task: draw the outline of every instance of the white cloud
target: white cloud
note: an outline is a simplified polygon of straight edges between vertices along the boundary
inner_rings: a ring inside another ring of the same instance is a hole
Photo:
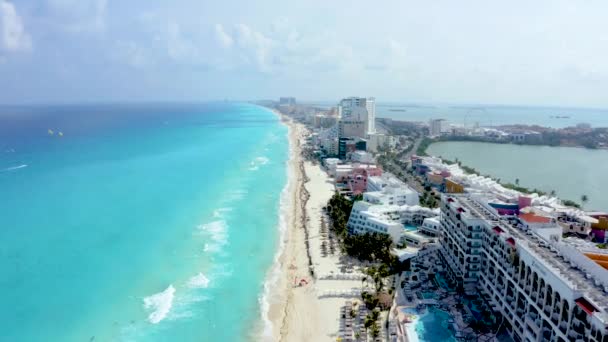
[[[174,62],[190,64],[194,65],[202,62],[201,50],[195,43],[193,39],[185,35],[180,25],[175,22],[169,22],[166,39],[167,47],[167,54]]]
[[[26,31],[21,18],[17,12],[15,6],[10,2],[4,0],[0,0],[0,47],[5,50],[10,52],[17,51],[27,51],[31,50],[32,46],[31,38],[27,31]]]
[[[99,33],[105,31],[106,27],[107,0],[48,0],[49,8],[62,20],[57,23],[67,31],[75,33]]]
[[[216,38],[222,47],[227,48],[231,47],[233,45],[234,41],[232,37],[225,31],[223,26],[220,24],[216,24],[215,27],[215,34]]]
[[[154,64],[154,62],[144,50],[140,45],[132,41],[117,41],[117,47],[115,50],[114,57],[118,60],[125,62],[132,67],[138,69],[144,68],[150,66]]]
[[[254,30],[244,24],[239,24],[235,27],[237,44],[244,53],[243,57],[247,61],[251,62],[251,58],[253,58],[253,62],[256,64],[260,71],[270,71],[271,67],[271,58],[272,50],[276,44],[273,40],[262,33]]]

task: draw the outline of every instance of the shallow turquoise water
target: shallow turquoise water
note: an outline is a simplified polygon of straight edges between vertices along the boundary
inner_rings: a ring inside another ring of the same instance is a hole
[[[286,129],[271,112],[255,106],[240,104],[207,104],[203,105],[121,106],[81,106],[3,110],[0,115],[0,238],[3,242],[0,248],[0,291],[2,339],[9,341],[131,341],[157,341],[244,340],[260,328],[260,294],[277,245],[280,194],[287,180],[285,163],[288,157]],[[49,128],[63,132],[63,137],[47,134]]]

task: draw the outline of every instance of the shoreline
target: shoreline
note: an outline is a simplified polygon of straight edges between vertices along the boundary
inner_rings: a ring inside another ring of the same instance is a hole
[[[443,141],[430,144],[425,155],[440,158],[445,164],[454,164],[457,158],[464,173],[484,176],[495,180],[506,188],[530,195],[535,193],[541,196],[545,195],[556,198],[562,201],[564,205],[573,207],[582,210],[601,210],[606,207],[608,202],[602,200],[602,197],[586,179],[595,179],[597,174],[601,174],[600,167],[605,168],[605,164],[596,164],[596,168],[589,171],[592,175],[584,176],[573,175],[578,178],[579,190],[567,184],[558,182],[557,179],[543,180],[533,173],[531,178],[529,171],[516,170],[507,165],[499,170],[487,163],[476,159],[468,160],[472,156],[465,152],[476,149],[482,151],[484,143],[455,141]],[[575,147],[558,147],[525,145],[488,143],[485,148],[501,153],[508,150],[510,159],[516,152],[527,157],[533,153],[540,153],[539,162],[544,164],[552,162],[557,154],[564,155],[577,166],[604,160],[596,157],[602,157],[608,150],[600,149],[587,149]],[[467,147],[450,156],[449,147],[443,151],[432,151],[434,146],[440,149],[444,146],[454,146],[453,144],[468,144],[466,145],[454,145]],[[585,202],[580,199],[583,194],[589,196],[589,201]],[[518,184],[517,180],[521,180],[523,184]],[[531,186],[527,184],[536,184]]]
[[[452,139],[432,139],[427,147],[427,149],[433,144],[437,143],[460,142],[482,143],[486,143],[500,145],[528,146],[533,147],[539,147],[562,148],[567,148],[589,150],[593,151],[596,150],[602,151],[603,150],[608,150],[608,147],[588,147],[581,145],[557,144],[559,145],[541,144],[523,143],[519,143],[508,141],[495,141],[489,140],[463,139],[459,139],[456,138]],[[426,149],[423,151],[426,152]]]
[[[277,111],[272,111],[280,117],[282,124],[287,125],[289,142],[288,181],[282,201],[281,219],[283,226],[276,258],[270,276],[265,285],[266,290],[264,296],[267,305],[263,339],[269,341],[284,341],[293,339],[286,337],[291,334],[290,320],[293,316],[296,291],[303,288],[294,286],[296,282],[303,279],[310,290],[314,281],[309,247],[308,242],[309,234],[306,223],[307,219],[306,205],[310,196],[304,185],[309,180],[305,173],[303,160],[301,154],[300,140],[306,132],[305,128]]]
[[[336,289],[343,290],[360,289],[361,280],[328,280],[327,274],[341,273],[341,267],[352,264],[351,260],[345,261],[338,248],[328,256],[323,254],[321,244],[327,243],[326,226],[323,208],[334,193],[334,182],[320,166],[304,159],[302,155],[301,142],[308,132],[306,127],[273,110],[288,128],[290,155],[288,163],[289,183],[282,198],[281,221],[283,225],[282,235],[275,260],[266,280],[264,293],[260,300],[267,303],[263,308],[262,316],[265,324],[262,335],[255,340],[272,341],[331,341],[337,338],[340,324],[339,317],[340,309],[348,299],[341,297],[327,297],[325,293]]]
[[[252,340],[273,341],[335,341],[340,335],[341,320],[340,311],[347,301],[361,303],[360,291],[370,288],[369,283],[363,283],[362,263],[342,254],[338,240],[328,228],[329,223],[323,209],[335,192],[334,180],[316,162],[305,160],[302,155],[302,141],[309,132],[305,126],[276,111],[272,110],[288,128],[289,145],[288,176],[289,181],[281,196],[280,225],[281,235],[275,261],[267,274],[263,293],[260,297],[264,327]]]
[[[306,247],[309,235],[306,225],[306,204],[310,196],[304,185],[308,180],[304,170],[304,162],[301,155],[300,139],[307,132],[303,125],[296,123],[276,110],[270,109],[274,114],[278,116],[282,124],[286,126],[288,131],[289,157],[287,164],[288,180],[281,194],[279,217],[279,240],[273,264],[267,275],[260,301],[263,324],[262,330],[256,340],[260,338],[265,341],[276,341],[285,340],[287,323],[292,311],[294,288],[291,284],[293,278],[304,279],[309,283],[313,282],[311,265],[310,250]]]

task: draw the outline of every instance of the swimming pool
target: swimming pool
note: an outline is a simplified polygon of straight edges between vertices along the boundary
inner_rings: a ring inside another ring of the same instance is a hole
[[[420,315],[416,309],[407,309],[401,310],[407,314],[413,314],[417,316],[417,319],[413,325],[413,329],[408,327],[408,334],[414,333],[418,336],[409,336],[411,341],[432,342],[455,342],[456,340],[452,330],[450,330],[448,321],[451,317],[448,313],[439,309],[431,307],[424,313]]]
[[[422,292],[421,294],[424,299],[435,299],[439,296],[434,292]]]
[[[416,231],[419,229],[415,226],[409,225],[404,225],[404,229],[407,231]]]

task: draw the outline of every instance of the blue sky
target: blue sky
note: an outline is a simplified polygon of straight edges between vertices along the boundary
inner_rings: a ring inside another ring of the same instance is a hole
[[[218,1],[8,0],[0,0],[0,103],[108,101],[141,101],[237,99],[258,99],[292,95],[301,99],[332,101],[349,95],[376,96],[381,101],[402,101],[552,105],[608,107],[608,2],[604,1],[461,1],[286,1]]]

